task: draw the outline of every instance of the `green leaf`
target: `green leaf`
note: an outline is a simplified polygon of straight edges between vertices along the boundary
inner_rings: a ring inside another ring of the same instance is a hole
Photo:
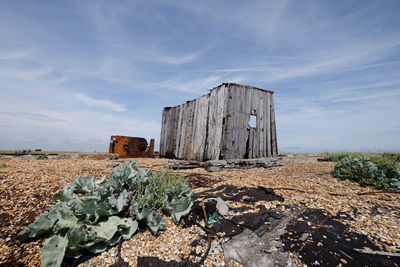
[[[54,226],[54,231],[58,231],[67,228],[72,228],[77,226],[78,220],[78,219],[68,205],[64,202],[63,202],[58,206],[58,210],[57,215],[58,219]]]
[[[52,230],[55,223],[57,222],[58,218],[58,211],[59,207],[57,206],[53,206],[50,210],[38,218],[25,229],[18,234],[17,239],[23,242],[24,242],[30,239],[42,236],[46,234],[54,232]]]
[[[118,230],[118,226],[120,218],[115,216],[111,216],[113,217],[109,217],[107,221],[99,223],[99,225],[98,226],[94,226],[90,227],[91,231],[95,232],[97,238],[101,240],[107,241],[111,239]]]
[[[137,231],[138,227],[138,222],[135,220],[134,222],[131,218],[127,218],[124,223],[121,227],[120,233],[121,233],[123,238],[126,240],[130,239],[135,232]]]
[[[109,246],[113,246],[119,242],[120,242],[120,241],[122,237],[122,236],[118,231],[112,238],[111,240],[110,238],[109,245]]]
[[[130,208],[133,213],[135,214],[137,219],[140,220],[147,218],[148,216],[152,211],[151,209],[147,208],[141,208],[139,204],[137,203],[133,203]]]
[[[161,230],[165,230],[167,227],[165,220],[162,216],[156,215],[158,214],[154,211],[152,211],[148,216],[146,219],[147,224],[152,232],[155,234],[159,231]]]
[[[117,202],[117,208],[118,212],[122,211],[123,208],[128,204],[129,200],[129,195],[127,191],[125,190],[123,190],[118,197]]]
[[[109,245],[108,242],[100,241],[90,246],[86,247],[86,251],[87,250],[92,253],[100,253],[104,251],[108,248]]]
[[[94,177],[83,177],[80,176],[76,177],[74,182],[75,188],[75,192],[78,193],[89,193],[94,191],[96,187],[96,182]]]
[[[92,223],[96,223],[101,217],[114,215],[115,214],[119,212],[117,210],[112,208],[108,203],[104,202],[98,202],[97,198],[92,198],[88,197],[87,198],[83,198],[76,200],[72,200],[71,205],[76,215],[85,217],[85,221]]]
[[[193,204],[192,200],[189,198],[182,198],[184,199],[177,200],[174,202],[172,211],[171,216],[175,224],[179,224],[180,221],[182,217],[187,215],[190,211]]]
[[[67,232],[68,244],[68,249],[72,251],[79,250],[79,247],[78,247],[83,241],[87,241],[88,239],[88,235],[86,227],[84,225],[80,225],[79,227],[72,228]]]
[[[132,160],[128,163],[128,167],[129,167],[135,170],[138,170],[137,163],[136,161]]]
[[[53,195],[51,201],[54,204],[58,202],[66,202],[79,197],[74,193],[75,189],[75,185],[73,184],[71,184],[60,190]]]
[[[68,244],[68,240],[67,238],[56,235],[48,239],[44,244],[41,254],[41,263],[42,263],[44,267],[56,267],[61,266],[62,261],[64,257],[65,251]]]

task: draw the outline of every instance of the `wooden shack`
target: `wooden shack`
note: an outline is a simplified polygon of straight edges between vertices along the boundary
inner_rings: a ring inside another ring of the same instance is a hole
[[[164,108],[162,116],[162,126],[160,140],[160,156],[164,157],[191,160],[242,159],[273,157],[277,155],[277,143],[273,91],[262,89],[256,87],[231,83],[225,83],[214,88],[207,94],[178,106]]]

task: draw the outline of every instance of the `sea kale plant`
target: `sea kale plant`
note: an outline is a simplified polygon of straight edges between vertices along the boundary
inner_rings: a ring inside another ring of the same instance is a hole
[[[400,153],[386,153],[388,152],[382,154],[382,156],[383,158],[398,162],[399,164],[400,162]]]
[[[333,176],[342,180],[347,179],[363,186],[374,186],[381,189],[395,191],[400,190],[400,165],[395,161],[384,158],[376,158],[372,159],[368,157],[358,157],[348,156],[341,159],[336,165],[332,174]]]
[[[350,157],[350,155],[346,154],[328,154],[323,158],[327,161],[333,162],[337,162],[345,158]]]
[[[18,239],[23,243],[41,237],[49,237],[44,244],[41,255],[41,262],[45,267],[60,266],[65,257],[78,257],[86,251],[93,253],[100,253],[119,242],[130,238],[138,229],[138,221],[144,221],[154,234],[167,228],[163,214],[170,215],[175,223],[179,223],[181,218],[190,212],[192,205],[191,190],[181,177],[165,170],[159,171],[152,171],[145,169],[138,169],[136,163],[132,161],[128,165],[112,169],[110,180],[97,181],[92,177],[76,177],[74,182],[54,194],[51,201],[53,205],[50,210],[37,219],[18,235]]]

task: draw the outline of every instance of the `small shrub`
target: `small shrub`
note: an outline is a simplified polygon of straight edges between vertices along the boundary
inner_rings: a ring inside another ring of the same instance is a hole
[[[392,190],[400,190],[400,169],[399,164],[390,160],[386,160],[382,158],[372,160],[368,157],[354,157],[351,156],[342,158],[335,167],[332,173],[333,176],[342,180],[348,179],[361,185],[362,186],[374,186],[381,189]]]
[[[333,162],[337,162],[347,157],[350,157],[350,155],[346,154],[330,154],[326,155],[324,159],[327,161]]]
[[[10,166],[4,163],[2,163],[1,165],[0,163],[0,168],[6,168]]]
[[[377,165],[378,169],[382,171],[385,178],[381,180],[381,188],[387,189],[390,190],[400,190],[400,165],[398,162],[384,158],[375,158],[374,157],[373,162]]]
[[[48,156],[44,154],[42,154],[38,156],[37,159],[38,160],[47,160],[48,158]]]
[[[383,158],[397,162],[399,162],[400,164],[400,153],[383,153],[382,156]]]
[[[32,150],[30,149],[24,149],[20,150],[16,150],[15,153],[16,154],[28,154],[32,152]]]
[[[166,208],[165,204],[166,202],[164,198],[166,197],[170,199],[174,196],[184,193],[188,193],[190,190],[182,176],[173,173],[166,169],[165,169],[158,172],[154,172],[154,175],[149,180],[147,185],[140,185],[135,200],[139,203],[144,207],[150,208],[156,210],[161,210]]]

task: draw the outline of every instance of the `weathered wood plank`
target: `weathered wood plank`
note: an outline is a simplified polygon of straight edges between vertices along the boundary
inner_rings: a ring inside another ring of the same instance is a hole
[[[175,151],[177,140],[177,131],[178,123],[179,111],[179,107],[175,107],[173,111],[173,115],[171,119],[172,120],[171,127],[172,125],[171,134],[171,143],[168,150],[171,156],[171,157],[175,158],[176,156]]]
[[[228,88],[228,99],[227,118],[226,141],[226,148],[225,159],[231,159],[236,158],[237,144],[238,118],[237,113],[238,115],[237,108],[239,105],[240,97],[239,93],[238,86],[232,86]]]
[[[255,133],[254,135],[255,129],[252,127],[250,127],[249,132],[249,138],[248,153],[248,157],[249,159],[253,158],[254,151],[253,148],[254,150],[254,145],[255,139],[254,141]]]
[[[164,126],[162,130],[162,136],[163,136],[162,140],[161,149],[160,149],[162,152],[162,156],[167,156],[168,150],[168,145],[170,133],[170,119],[171,109],[173,108],[165,108],[163,111],[163,122]]]
[[[209,104],[209,95],[204,95],[196,100],[194,109],[193,130],[192,154],[190,155],[191,159],[199,160],[203,160],[204,153],[207,133],[208,110]]]
[[[173,157],[173,153],[171,153],[171,151],[173,147],[173,139],[174,131],[173,127],[174,123],[174,117],[176,108],[169,108],[167,112],[167,123],[166,134],[165,151],[165,155],[168,157]]]
[[[271,140],[272,152],[272,156],[274,157],[277,155],[278,151],[277,141],[276,132],[275,113],[273,96],[271,93],[271,127]]]
[[[182,118],[182,114],[183,110],[182,105],[178,105],[180,106],[177,106],[178,111],[177,122],[176,140],[175,151],[174,149],[174,154],[176,158],[179,158],[179,149],[181,145],[182,124],[183,120]]]
[[[227,106],[226,131],[226,146],[225,157],[223,158],[228,159],[233,158],[233,146],[232,141],[234,144],[234,140],[232,140],[233,134],[234,128],[233,130],[234,120],[234,104],[235,106],[234,99],[235,87],[228,87],[228,101],[229,101]]]
[[[253,133],[254,135],[253,140],[253,149],[252,158],[257,158],[259,153],[259,136],[258,132],[260,127],[259,126],[259,100],[260,102],[259,96],[261,92],[262,91],[256,90],[252,90],[252,104],[251,102],[252,109],[256,110],[256,127]]]
[[[209,105],[207,127],[207,131],[208,131],[207,135],[205,151],[204,160],[212,159],[218,159],[221,147],[223,116],[223,98],[225,94],[225,90],[224,86],[215,89],[210,92],[209,101]]]
[[[160,136],[160,150],[159,152],[161,157],[164,157],[165,155],[165,151],[164,147],[165,141],[165,136],[166,118],[166,114],[165,107],[162,112],[162,124]]]
[[[249,131],[248,133],[249,115],[249,110],[250,108],[248,104],[248,98],[249,92],[245,87],[240,87],[239,94],[239,98],[237,102],[239,103],[238,110],[236,114],[237,118],[237,130],[236,139],[235,143],[237,144],[237,148],[235,158],[243,158],[246,156],[247,148],[247,142]]]
[[[186,159],[191,159],[192,151],[193,131],[193,121],[194,111],[195,101],[190,101],[188,102],[187,103],[187,108],[185,116],[186,124],[185,131],[186,131],[184,143],[183,154],[183,158]]]
[[[186,137],[187,117],[186,119],[187,114],[188,104],[186,103],[182,105],[181,104],[182,112],[182,116],[181,118],[182,122],[180,138],[180,144],[179,146],[177,158],[182,159],[184,158],[184,150]]]
[[[259,97],[257,123],[258,130],[257,128],[258,133],[259,147],[257,153],[257,158],[261,158],[266,157],[265,148],[265,123],[264,125],[265,119],[265,101],[268,96],[268,95],[261,91],[259,91]]]
[[[224,91],[223,95],[221,111],[222,111],[222,131],[220,149],[219,155],[217,157],[218,159],[222,158],[221,159],[226,157],[227,131],[228,110],[229,96],[228,92],[229,88],[227,85],[225,85],[222,87]]]
[[[252,93],[250,89],[245,91],[245,96],[244,101],[245,107],[243,111],[244,113],[244,117],[246,129],[246,134],[244,144],[245,142],[245,149],[244,153],[243,158],[248,157],[246,158],[251,158],[253,140],[252,133],[250,130],[250,117],[252,109],[251,104],[252,97]]]
[[[266,111],[265,118],[265,129],[266,143],[265,147],[266,151],[266,157],[270,157],[272,155],[271,139],[271,102],[272,94],[268,94],[267,100],[264,109]]]

